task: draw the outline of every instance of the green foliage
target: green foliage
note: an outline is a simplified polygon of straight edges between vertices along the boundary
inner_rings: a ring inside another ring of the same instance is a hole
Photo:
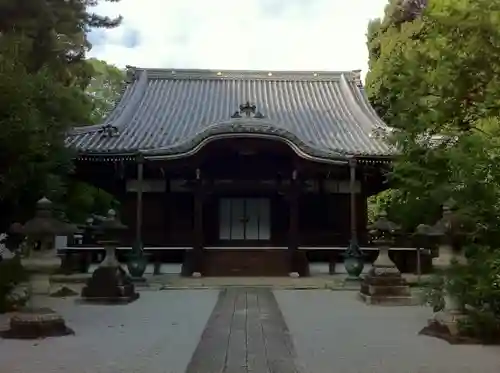
[[[70,221],[77,223],[84,223],[91,213],[105,215],[110,208],[117,209],[118,207],[118,201],[110,194],[89,184],[75,181],[69,184],[64,200],[65,210],[67,216]]]
[[[392,217],[403,222],[405,227],[410,230],[420,223],[434,223],[440,215],[440,205],[450,198],[454,199],[459,213],[468,220],[474,220],[476,224],[468,238],[482,241],[486,244],[494,244],[500,237],[500,170],[498,161],[500,154],[500,144],[498,138],[475,132],[455,135],[452,140],[432,147],[426,147],[415,144],[405,146],[405,152],[395,163],[390,175],[393,187],[398,188],[385,203]]]
[[[468,316],[461,324],[462,333],[469,336],[479,338],[487,343],[498,339],[500,335],[500,251],[486,247],[468,246],[469,258],[467,265],[454,264],[443,273],[435,276],[426,292],[426,299],[428,303],[434,306],[436,311],[441,310],[444,305],[443,300],[443,288],[459,302],[464,308],[463,312]]]
[[[86,34],[92,27],[109,28],[118,26],[122,18],[111,19],[99,16],[92,11],[98,0],[61,1],[57,0],[24,0],[18,1],[0,0],[0,119],[0,206],[2,213],[0,220],[0,231],[5,231],[6,227],[15,220],[23,220],[31,215],[35,201],[44,194],[57,203],[63,203],[68,174],[72,171],[72,155],[65,146],[66,133],[72,127],[94,122],[95,113],[93,99],[85,90],[94,72],[92,64],[85,61],[85,54],[91,47]]]
[[[390,139],[402,154],[396,161],[390,175],[391,187],[398,191],[383,199],[393,218],[401,221],[406,230],[414,229],[418,224],[434,222],[438,216],[441,204],[452,196],[461,212],[478,220],[476,237],[482,237],[488,232],[488,241],[497,236],[499,184],[498,153],[498,136],[500,105],[496,92],[500,87],[500,18],[493,15],[500,14],[500,0],[469,0],[459,1],[437,0],[431,2],[418,18],[401,18],[401,1],[391,1],[382,20],[373,21],[369,26],[368,39],[370,54],[370,71],[367,76],[367,92],[372,103],[384,120],[397,129]]]
[[[16,285],[23,281],[27,280],[27,274],[24,270],[21,264],[19,255],[11,259],[5,259],[2,261],[0,261],[0,313],[5,312],[11,310],[16,305],[11,303],[8,298],[9,293],[14,289]]]
[[[466,234],[470,263],[466,266],[453,266],[447,274],[449,280],[444,284],[447,290],[469,306],[469,316],[463,330],[487,339],[500,334],[499,280],[500,204],[500,101],[497,94],[500,89],[500,0],[430,0],[425,10],[409,15],[404,1],[390,1],[384,18],[370,23],[368,31],[368,46],[370,57],[366,90],[370,100],[381,117],[395,129],[388,139],[400,153],[389,175],[392,190],[371,199],[371,210],[387,209],[392,219],[401,223],[406,230],[411,232],[420,223],[434,224],[440,215],[441,205],[451,197],[456,203],[457,213],[471,223]],[[442,302],[440,279],[437,278],[428,295],[437,309]]]
[[[0,42],[0,100],[3,104],[0,111],[0,201],[7,205],[14,206],[19,204],[32,206],[34,201],[43,193],[51,197],[60,193],[64,185],[60,176],[71,171],[70,153],[64,144],[66,130],[71,126],[87,119],[91,104],[82,91],[75,87],[68,87],[55,80],[48,70],[43,69],[34,74],[28,72],[19,61],[19,50],[23,44],[23,39],[18,42],[4,38]]]
[[[67,85],[78,85],[83,88],[88,82],[90,70],[85,62],[85,55],[91,46],[87,39],[87,33],[93,28],[110,28],[117,27],[121,22],[121,17],[113,19],[95,14],[92,9],[102,2],[116,2],[120,0],[79,0],[71,1],[49,0],[0,0],[0,34],[5,35],[26,37],[29,41],[29,46],[25,51],[23,61],[28,72],[35,73],[43,68],[49,70],[54,78]]]
[[[87,94],[91,96],[93,105],[91,121],[96,124],[101,123],[120,97],[123,87],[126,75],[124,71],[103,61],[95,59],[90,59],[86,61],[92,67],[91,79],[89,84],[86,89]]]
[[[451,1],[432,1],[422,16],[412,21],[376,31],[371,30],[372,38],[370,45],[374,48],[379,44],[380,54],[370,56],[370,71],[367,77],[367,91],[371,100],[384,119],[392,125],[416,133],[426,130],[439,131],[446,128],[464,130],[473,127],[476,120],[491,116],[498,116],[499,106],[495,93],[500,80],[498,57],[500,53],[500,19],[491,15],[500,12],[500,0],[487,0]]]

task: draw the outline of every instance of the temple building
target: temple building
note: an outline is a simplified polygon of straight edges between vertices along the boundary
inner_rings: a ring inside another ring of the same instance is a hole
[[[120,218],[130,228],[122,240],[125,248],[141,241],[146,251],[168,258],[178,257],[187,276],[197,271],[204,275],[287,275],[292,272],[307,276],[309,262],[316,256],[344,250],[353,238],[362,246],[367,246],[367,198],[385,189],[384,172],[391,160],[391,148],[378,134],[387,128],[369,104],[363,90],[359,71],[331,72],[287,71],[234,71],[145,69],[130,67],[122,96],[103,124],[73,129],[68,138],[68,145],[78,151],[76,176],[111,193],[121,202]]]

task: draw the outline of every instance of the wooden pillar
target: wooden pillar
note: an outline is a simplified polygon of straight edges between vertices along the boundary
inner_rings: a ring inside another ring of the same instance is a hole
[[[291,272],[299,272],[297,260],[297,252],[299,245],[299,182],[297,179],[297,171],[294,169],[290,183],[289,195],[288,196],[289,200],[290,212],[289,217],[288,248],[290,256],[290,262]]]
[[[194,192],[194,221],[193,244],[194,255],[193,272],[197,272],[201,273],[202,269],[202,259],[204,239],[203,230],[203,182],[201,178],[201,173],[200,169],[196,169],[196,176]]]
[[[144,174],[143,176],[144,170],[144,160],[141,158],[137,158],[137,189],[136,212],[136,244],[142,244],[142,236],[143,214],[143,192]]]
[[[357,226],[356,191],[356,167],[357,163],[355,159],[351,159],[349,162],[350,174],[350,181],[349,185],[350,195],[350,225],[351,243],[357,243]]]

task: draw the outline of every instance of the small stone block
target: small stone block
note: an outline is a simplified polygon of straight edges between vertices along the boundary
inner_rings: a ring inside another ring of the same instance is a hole
[[[200,272],[193,272],[192,275],[193,278],[200,278],[202,276]]]
[[[299,278],[300,276],[301,275],[297,272],[291,272],[290,274],[289,272],[289,277],[294,278]]]

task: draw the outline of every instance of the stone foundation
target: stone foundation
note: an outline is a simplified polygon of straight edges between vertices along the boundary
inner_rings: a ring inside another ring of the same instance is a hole
[[[72,330],[66,326],[64,319],[54,311],[48,308],[35,308],[31,309],[27,309],[17,314],[10,319],[10,329],[6,331],[2,332],[2,337],[9,339],[36,339],[48,337],[62,336],[74,334]]]
[[[81,296],[83,301],[87,302],[107,304],[124,304],[132,302],[139,298],[139,294],[135,291],[135,287],[132,281],[123,268],[119,266],[103,266],[98,268],[93,272],[92,277],[88,280],[86,285],[82,290]]]

